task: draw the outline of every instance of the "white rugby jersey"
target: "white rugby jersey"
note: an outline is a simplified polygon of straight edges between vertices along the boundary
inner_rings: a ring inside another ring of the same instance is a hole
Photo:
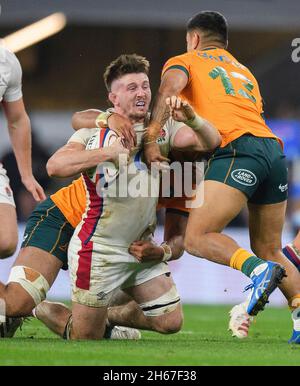
[[[16,56],[11,52],[4,47],[0,46],[0,101],[13,102],[19,100],[22,96],[22,72],[20,64]]]
[[[81,221],[75,231],[72,239],[72,243],[81,243],[83,249],[89,245],[92,249],[92,243],[95,242],[107,247],[111,248],[111,253],[114,254],[114,248],[123,249],[128,256],[129,261],[135,261],[134,257],[130,256],[127,251],[128,247],[133,241],[147,238],[154,232],[156,223],[156,208],[159,192],[159,185],[160,181],[159,176],[152,178],[147,168],[140,161],[142,157],[141,144],[142,146],[142,139],[145,129],[143,124],[135,124],[134,128],[137,134],[137,148],[131,153],[128,165],[127,183],[123,181],[119,183],[123,193],[124,183],[132,191],[137,191],[133,188],[138,186],[137,193],[140,193],[140,187],[151,186],[152,192],[157,194],[152,197],[129,196],[125,197],[119,197],[119,189],[117,183],[117,197],[108,197],[101,194],[101,189],[89,178],[88,173],[83,173],[86,189],[86,209]],[[183,126],[183,122],[175,122],[171,117],[166,123],[162,129],[161,134],[157,141],[160,146],[162,155],[167,156],[172,145],[175,135],[179,128]],[[101,130],[105,134],[105,129],[80,129],[70,138],[69,142],[78,142],[86,146],[90,138]],[[109,194],[110,185],[106,190]],[[121,173],[117,179],[121,180]],[[114,184],[110,186],[115,189]],[[124,255],[121,260],[124,261]]]

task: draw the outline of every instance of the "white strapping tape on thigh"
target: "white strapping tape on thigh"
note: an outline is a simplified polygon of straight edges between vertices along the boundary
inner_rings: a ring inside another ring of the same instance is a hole
[[[174,284],[171,289],[160,297],[156,299],[143,303],[139,304],[139,305],[143,312],[145,316],[149,316],[152,317],[161,315],[172,312],[172,311],[176,309],[177,306],[180,301],[180,297]]]
[[[31,268],[23,266],[14,266],[11,270],[8,281],[8,283],[15,282],[21,285],[29,294],[33,299],[36,305],[42,302],[46,297],[47,292],[48,292],[50,287],[46,279],[40,273],[36,271]]]

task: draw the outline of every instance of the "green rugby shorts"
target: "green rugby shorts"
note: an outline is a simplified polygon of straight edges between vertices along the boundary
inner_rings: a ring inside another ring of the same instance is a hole
[[[247,197],[250,203],[262,205],[279,203],[286,200],[288,195],[288,179],[286,158],[277,140],[272,138],[263,138],[250,135],[244,135],[233,141],[223,148],[218,148],[211,157],[208,163],[205,174],[205,180],[215,180],[242,191]]]
[[[49,198],[36,207],[27,221],[21,248],[32,246],[41,249],[53,255],[62,261],[63,265],[62,269],[67,270],[68,268],[68,246],[74,231],[74,229],[59,209],[52,200]]]

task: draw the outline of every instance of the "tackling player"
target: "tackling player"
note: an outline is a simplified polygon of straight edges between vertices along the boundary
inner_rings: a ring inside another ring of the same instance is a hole
[[[225,18],[218,12],[205,11],[196,15],[189,20],[187,27],[187,53],[171,58],[164,66],[161,83],[156,101],[154,106],[145,144],[145,156],[148,163],[164,160],[155,142],[162,123],[165,119],[166,110],[163,102],[169,95],[179,95],[190,103],[200,115],[214,124],[218,129],[222,137],[222,143],[210,159],[206,170],[204,187],[205,195],[204,205],[191,211],[186,232],[185,245],[187,251],[194,255],[240,270],[253,280],[253,290],[247,308],[247,314],[255,315],[264,307],[270,294],[282,280],[281,289],[288,301],[293,312],[294,330],[290,342],[299,343],[300,279],[298,270],[286,259],[281,250],[281,236],[285,215],[287,195],[287,170],[281,142],[266,125],[263,116],[262,100],[257,82],[249,70],[235,59],[227,50],[228,27]],[[234,240],[220,233],[245,205],[249,207],[249,226],[251,245],[255,255],[241,248]],[[286,271],[288,277],[282,281]]]

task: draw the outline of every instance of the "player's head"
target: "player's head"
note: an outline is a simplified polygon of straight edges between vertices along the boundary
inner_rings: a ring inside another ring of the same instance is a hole
[[[221,13],[212,11],[204,11],[197,14],[190,18],[187,24],[187,51],[204,48],[210,45],[226,48],[228,41],[228,27],[227,22],[225,18]]]
[[[118,113],[127,117],[133,121],[142,121],[145,117],[148,111],[151,98],[151,90],[148,76],[150,63],[143,57],[135,54],[128,55],[124,54],[109,64],[104,73],[104,81],[109,94],[109,99]]]

